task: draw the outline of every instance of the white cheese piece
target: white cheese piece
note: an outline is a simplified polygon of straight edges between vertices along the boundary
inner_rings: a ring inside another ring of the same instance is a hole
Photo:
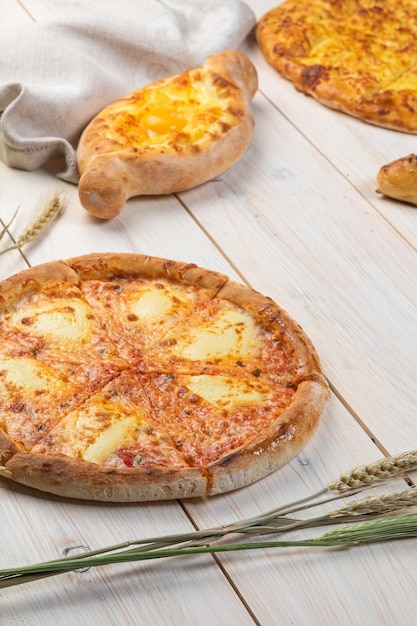
[[[246,357],[253,353],[254,347],[255,321],[248,313],[234,308],[222,310],[220,315],[211,320],[206,326],[199,326],[196,332],[190,329],[190,333],[183,341],[179,341],[173,350],[179,355],[190,360],[208,360],[230,356],[237,359]]]
[[[25,307],[23,319],[21,311],[17,310],[11,317],[10,322],[16,329],[26,331],[37,333],[53,341],[66,342],[76,342],[90,337],[94,327],[93,312],[87,303],[77,299],[61,299],[53,301],[49,304],[37,304]]]
[[[203,398],[212,405],[223,408],[232,409],[239,405],[246,404],[253,404],[261,405],[266,402],[269,393],[258,384],[223,376],[200,375],[191,377],[187,382],[187,388],[197,395]]]
[[[158,316],[163,316],[168,315],[173,306],[173,302],[170,294],[166,292],[166,290],[154,290],[145,292],[141,295],[140,299],[135,302],[132,307],[132,312],[140,318],[148,318]]]
[[[99,434],[95,442],[86,448],[82,455],[85,460],[98,464],[101,463],[118,448],[120,444],[131,438],[133,432],[137,421],[134,415],[119,415],[111,425]]]
[[[27,397],[34,393],[47,390],[48,394],[53,393],[54,389],[62,389],[62,381],[59,377],[55,375],[52,369],[32,359],[23,357],[11,358],[0,356],[0,371],[5,372],[0,379],[0,391],[7,395],[6,385],[12,385],[23,393],[24,397]]]

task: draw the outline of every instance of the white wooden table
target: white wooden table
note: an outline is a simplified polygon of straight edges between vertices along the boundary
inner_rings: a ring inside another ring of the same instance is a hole
[[[64,189],[68,206],[44,237],[23,250],[0,257],[0,279],[41,262],[97,251],[138,252],[191,262],[226,273],[274,299],[302,325],[318,350],[333,393],[317,433],[302,453],[283,469],[244,490],[208,500],[118,505],[64,501],[0,479],[0,568],[55,558],[80,545],[98,548],[131,538],[216,526],[262,512],[296,498],[313,493],[351,467],[417,447],[417,209],[377,195],[375,177],[381,165],[416,150],[417,138],[368,125],[326,108],[299,93],[267,65],[251,36],[243,46],[258,68],[260,87],[253,104],[256,127],[254,139],[245,157],[227,175],[176,197],[133,198],[119,218],[106,222],[95,220],[80,207],[76,189],[43,170],[28,172],[12,170],[0,163],[0,216],[5,224],[19,205],[20,211],[10,230],[19,233],[42,195]],[[0,626],[83,625],[252,625],[415,625],[417,610],[417,551],[411,540],[341,551],[296,549],[231,553],[214,558],[208,555],[98,568],[0,591]],[[60,14],[61,6],[72,6],[59,0],[1,0],[1,28]],[[250,0],[257,17],[279,3],[273,0]]]

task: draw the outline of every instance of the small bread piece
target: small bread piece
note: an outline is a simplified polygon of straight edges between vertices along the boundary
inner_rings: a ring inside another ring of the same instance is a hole
[[[377,192],[389,197],[405,202],[417,205],[417,155],[411,153],[410,155],[400,158],[381,167],[377,177],[378,188]]]
[[[138,195],[154,195],[175,193],[197,186],[225,172],[243,156],[252,138],[253,124],[250,102],[257,89],[257,72],[248,57],[239,51],[229,50],[209,57],[202,66],[153,83],[110,104],[93,119],[82,134],[77,151],[78,166],[81,176],[79,183],[79,198],[83,207],[98,218],[110,219],[122,211],[128,198]]]

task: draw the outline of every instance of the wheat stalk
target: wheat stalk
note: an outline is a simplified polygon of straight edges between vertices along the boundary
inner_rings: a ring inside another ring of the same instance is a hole
[[[348,496],[354,495],[365,489],[375,485],[378,481],[385,482],[390,479],[404,476],[404,472],[410,472],[417,469],[417,449],[382,458],[370,464],[358,466],[341,474],[337,480],[330,483],[325,487],[314,494],[280,507],[271,510],[259,516],[239,522],[233,525],[233,530],[240,533],[243,527],[247,529],[250,525],[257,526],[266,524],[280,516],[284,516]],[[315,519],[322,520],[323,516]]]
[[[0,252],[1,255],[12,250],[20,249],[25,245],[33,241],[42,233],[43,233],[56,217],[63,207],[64,201],[64,193],[58,193],[42,199],[33,216],[27,225],[18,237],[14,245],[8,247]],[[0,240],[12,222],[16,214],[16,211],[8,225],[4,228],[0,236]]]
[[[20,207],[18,207],[10,220],[5,226],[0,233],[0,242],[6,233],[9,228],[13,222],[18,212],[19,208]]]
[[[123,551],[112,554],[101,554],[59,559],[21,568],[12,568],[0,571],[0,588],[3,588],[47,577],[81,569],[119,563],[133,562],[205,553],[215,553],[273,548],[300,547],[342,547],[347,548],[365,544],[417,537],[417,514],[406,514],[356,524],[329,531],[317,537],[308,539],[284,541],[271,541],[189,546],[160,548],[153,549],[141,548]]]
[[[362,544],[417,536],[417,514],[389,515],[394,511],[417,505],[417,488],[412,488],[377,496],[354,500],[327,514],[302,520],[287,517],[295,512],[309,509],[345,497],[350,497],[378,481],[383,481],[400,476],[417,468],[417,451],[414,450],[378,460],[371,464],[360,466],[342,474],[339,479],[312,495],[279,507],[260,515],[216,528],[130,541],[70,557],[66,557],[33,565],[0,570],[0,589],[71,571],[109,564],[205,553],[298,546],[341,546],[350,547]],[[221,543],[226,538],[235,535],[257,536],[275,533],[281,533],[337,523],[349,523],[360,518],[366,522],[330,531],[316,538],[290,541],[253,541],[249,543]],[[383,517],[375,520],[375,516]]]

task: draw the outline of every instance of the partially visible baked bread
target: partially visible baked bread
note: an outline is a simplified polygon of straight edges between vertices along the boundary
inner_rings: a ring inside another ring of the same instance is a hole
[[[417,0],[287,0],[265,14],[258,22],[256,33],[260,48],[267,62],[283,76],[293,82],[296,89],[315,98],[326,106],[349,114],[369,123],[405,132],[417,133],[417,74],[416,69],[417,47]]]
[[[403,157],[383,166],[378,173],[377,178],[378,187],[377,192],[401,201],[417,205],[417,155],[412,154]]]
[[[123,208],[128,198],[138,195],[170,194],[194,187],[225,172],[243,156],[252,138],[253,124],[250,102],[257,89],[257,73],[249,58],[239,51],[228,50],[207,58],[203,66],[153,83],[120,99],[106,107],[92,120],[83,133],[78,146],[77,156],[80,173],[79,190],[80,201],[84,208],[95,216],[105,219],[115,217]]]

